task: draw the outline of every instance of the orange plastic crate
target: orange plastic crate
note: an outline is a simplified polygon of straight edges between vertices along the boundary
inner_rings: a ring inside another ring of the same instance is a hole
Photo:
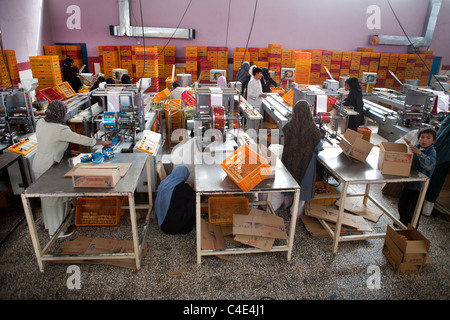
[[[67,99],[75,95],[77,95],[76,94],[70,85],[67,81],[60,83],[55,86],[56,91],[62,95],[64,99]]]
[[[249,202],[247,198],[243,196],[241,197],[210,197],[208,200],[208,205],[209,219],[210,223],[214,224],[223,225],[232,225],[233,219],[233,214],[248,215],[249,211]]]
[[[240,188],[243,192],[249,192],[263,180],[271,174],[271,168],[266,159],[245,145],[243,145],[221,163],[221,166],[227,174]]]
[[[77,226],[113,226],[117,225],[120,219],[120,206],[122,201],[117,197],[81,197],[77,199],[76,205],[75,224]]]
[[[316,188],[320,188],[325,190],[326,191],[320,194],[324,194],[336,194],[336,198],[318,199],[313,199],[309,201],[312,203],[323,205],[333,205],[335,202],[338,196],[338,192],[330,185],[325,181],[316,181],[315,186]],[[316,194],[319,194],[319,193],[316,192]]]

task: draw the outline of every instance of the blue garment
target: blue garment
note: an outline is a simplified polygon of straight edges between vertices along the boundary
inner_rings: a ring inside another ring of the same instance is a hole
[[[411,170],[416,170],[426,175],[431,178],[436,164],[436,152],[433,145],[422,150],[422,154],[420,156],[414,153],[411,168]],[[412,190],[420,191],[422,184],[420,180],[415,182],[405,182],[404,185],[405,188]],[[420,144],[416,144],[415,147],[420,148]]]
[[[300,200],[306,201],[310,201],[315,195],[315,191],[316,169],[316,158],[322,147],[322,142],[319,142],[315,148],[308,166],[306,171],[301,182],[300,189],[301,190],[300,195]]]
[[[183,165],[175,167],[171,174],[169,175],[163,180],[158,188],[154,211],[154,216],[157,217],[158,224],[160,228],[167,214],[170,204],[174,188],[181,183],[187,180],[190,174],[188,168]]]

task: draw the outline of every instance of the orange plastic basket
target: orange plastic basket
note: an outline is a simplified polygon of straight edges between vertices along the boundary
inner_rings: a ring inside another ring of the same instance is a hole
[[[248,192],[256,186],[265,178],[271,174],[271,168],[266,159],[245,145],[243,145],[221,163],[221,166],[227,174],[240,188],[243,192]]]
[[[371,135],[371,131],[368,127],[360,126],[357,128],[357,132],[362,134],[364,136],[361,138],[367,141],[370,142]]]
[[[122,201],[117,197],[79,197],[76,202],[75,225],[78,226],[113,226],[117,225],[120,219],[120,206]]]
[[[324,189],[322,190],[326,192],[318,193],[316,190],[316,194],[336,194],[336,198],[318,199],[313,199],[309,201],[312,203],[323,205],[332,205],[335,203],[336,199],[338,196],[338,192],[331,186],[325,181],[316,181],[315,186],[317,191],[317,188]]]
[[[210,223],[214,224],[223,225],[232,225],[233,219],[233,214],[247,215],[249,212],[249,202],[247,198],[242,196],[243,197],[210,197],[208,200],[208,205],[209,219]]]
[[[60,83],[55,86],[55,90],[65,99],[67,99],[77,94],[75,92],[73,89],[67,81],[64,82]]]

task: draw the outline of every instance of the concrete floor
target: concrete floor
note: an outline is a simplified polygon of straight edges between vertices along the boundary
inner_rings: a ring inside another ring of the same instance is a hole
[[[286,261],[286,253],[267,253],[230,256],[228,261],[213,256],[203,257],[201,266],[196,263],[196,240],[195,231],[179,236],[164,234],[152,220],[148,237],[148,250],[142,262],[142,268],[138,271],[115,266],[88,264],[78,264],[81,272],[81,289],[69,289],[66,282],[72,273],[67,273],[68,264],[45,263],[45,272],[39,272],[26,221],[22,222],[12,234],[0,246],[0,299],[5,300],[198,300],[289,300],[293,301],[306,300],[447,300],[450,296],[449,266],[450,228],[449,216],[434,212],[432,216],[421,217],[419,231],[432,242],[429,255],[434,263],[425,266],[419,275],[400,275],[395,272],[382,252],[383,239],[374,239],[341,243],[336,254],[332,252],[332,238],[312,238],[299,218],[297,224],[292,261]],[[120,239],[132,239],[129,235],[131,226],[126,213],[117,227],[77,227],[73,236],[57,242],[72,240],[81,235]],[[388,197],[381,193],[381,187],[376,185],[371,189],[384,205],[396,212],[396,198]],[[392,225],[392,221],[384,214],[376,224],[369,222],[375,232],[385,232],[387,223]],[[11,210],[0,215],[12,225],[24,212],[20,210]],[[374,268],[380,271],[379,288],[371,288]],[[48,239],[41,218],[37,222],[41,239]],[[279,215],[287,218],[290,212],[283,207],[278,210]],[[144,222],[140,218],[139,226]]]

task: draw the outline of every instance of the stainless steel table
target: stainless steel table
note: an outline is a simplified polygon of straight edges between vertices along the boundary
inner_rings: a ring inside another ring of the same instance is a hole
[[[205,250],[201,248],[201,195],[228,194],[245,194],[227,175],[218,163],[211,164],[203,163],[201,164],[195,164],[195,181],[196,203],[196,219],[197,253],[197,263],[201,265],[201,257],[204,256],[268,252],[263,250],[255,248],[228,248],[224,250]],[[278,158],[276,164],[271,166],[275,173],[273,177],[268,177],[261,182],[253,189],[248,193],[267,193],[267,200],[262,201],[250,202],[249,205],[266,205],[270,213],[276,214],[270,203],[270,196],[272,192],[294,192],[293,206],[288,237],[286,244],[272,247],[271,252],[287,251],[287,261],[291,259],[298,209],[300,191],[300,187]],[[227,154],[222,154],[222,159],[226,158]],[[216,154],[215,158],[217,163],[218,158]]]
[[[340,236],[341,232],[342,219],[344,211],[344,204],[347,197],[363,197],[363,204],[367,205],[367,199],[369,199],[379,208],[402,228],[408,228],[402,223],[388,210],[373,197],[369,194],[371,184],[423,181],[422,186],[411,224],[414,228],[417,224],[429,182],[429,178],[425,175],[415,170],[411,170],[410,176],[406,177],[387,175],[383,175],[377,167],[379,147],[374,147],[364,163],[351,161],[342,151],[339,147],[327,147],[318,154],[317,160],[342,184],[342,189],[339,196],[340,200],[339,212],[336,225],[336,230],[333,232],[326,222],[322,220],[319,221],[333,238],[333,252],[336,254],[339,242],[377,238],[381,238],[385,237],[385,233],[380,233],[356,235],[350,235]],[[365,191],[363,194],[347,194],[349,184],[366,184]],[[328,196],[317,196],[314,198],[325,198]]]
[[[73,159],[68,160],[64,160],[59,164],[54,165],[41,176],[21,194],[23,204],[35,253],[37,258],[40,271],[44,272],[44,261],[54,261],[63,260],[63,261],[84,259],[88,260],[107,259],[135,259],[137,269],[140,269],[140,263],[142,256],[142,251],[148,229],[150,214],[153,206],[151,184],[148,184],[148,204],[137,207],[134,200],[134,192],[137,186],[139,178],[145,167],[148,181],[150,181],[150,166],[149,155],[145,154],[132,154],[120,153],[107,162],[114,163],[131,163],[132,165],[113,189],[93,188],[74,188],[71,178],[64,178],[64,176],[74,165]],[[74,213],[74,209],[66,218],[52,239],[46,244],[44,248],[41,248],[34,218],[33,217],[29,199],[40,197],[85,197],[83,196],[102,197],[124,196],[128,197],[129,206],[122,206],[122,208],[128,208],[130,212],[132,238],[134,249],[133,253],[82,255],[75,256],[71,255],[53,255],[48,253],[60,233],[65,229]],[[136,215],[136,209],[148,209],[140,241],[138,237],[138,231]]]

